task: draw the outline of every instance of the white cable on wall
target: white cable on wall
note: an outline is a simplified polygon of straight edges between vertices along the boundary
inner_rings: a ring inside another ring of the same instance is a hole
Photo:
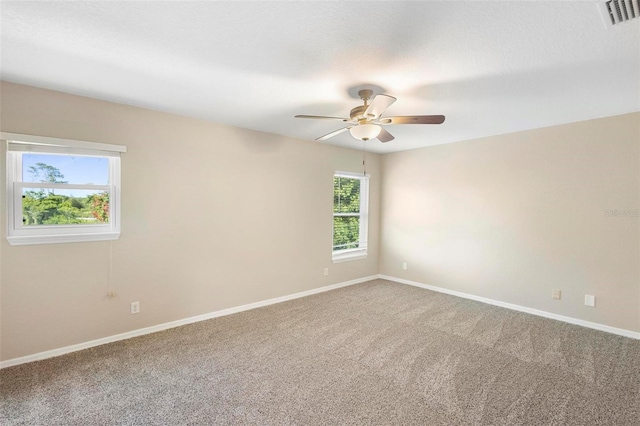
[[[113,297],[115,296],[115,292],[114,292],[112,275],[113,265],[113,241],[109,241],[108,265],[107,277],[108,283],[108,295],[109,297]]]

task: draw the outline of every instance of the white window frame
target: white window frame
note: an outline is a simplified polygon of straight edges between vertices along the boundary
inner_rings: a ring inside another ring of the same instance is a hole
[[[359,247],[354,249],[336,250],[333,249],[333,220],[332,223],[332,262],[337,263],[367,258],[368,225],[369,207],[369,185],[370,175],[368,174],[339,171],[335,171],[332,178],[341,177],[360,180],[360,210],[359,214],[350,213],[350,214],[333,213],[333,217],[349,215],[359,216]],[[332,204],[332,212],[333,210],[333,202]]]
[[[12,245],[24,245],[114,240],[120,237],[120,195],[121,191],[120,170],[120,154],[127,151],[125,146],[20,134],[1,132],[0,137],[6,144],[7,240]],[[78,189],[101,190],[109,192],[109,222],[105,224],[84,224],[23,226],[22,199],[23,188],[62,189]],[[53,154],[106,157],[109,161],[109,185],[42,183],[23,182],[22,155],[31,152],[46,154]]]

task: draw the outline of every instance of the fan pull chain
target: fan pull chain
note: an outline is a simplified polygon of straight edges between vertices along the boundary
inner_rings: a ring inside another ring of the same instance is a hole
[[[366,176],[366,141],[363,140],[363,158],[362,162],[363,168],[363,176]]]

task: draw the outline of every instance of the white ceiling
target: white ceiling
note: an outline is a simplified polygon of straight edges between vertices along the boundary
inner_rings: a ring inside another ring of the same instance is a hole
[[[446,114],[444,125],[411,125],[386,127],[397,139],[384,145],[377,140],[368,142],[368,149],[378,152],[397,151],[631,112],[640,110],[640,19],[607,29],[594,1],[548,2],[162,2],[0,2],[1,25],[1,77],[6,80],[263,131],[311,140],[344,126],[340,122],[293,119],[294,114],[345,116],[361,101],[352,97],[357,87],[366,84],[378,86],[399,99],[384,115]],[[346,133],[324,142],[361,149],[363,144]]]

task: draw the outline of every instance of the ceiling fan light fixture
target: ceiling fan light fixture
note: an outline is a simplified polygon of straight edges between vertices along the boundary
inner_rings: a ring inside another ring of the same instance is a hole
[[[363,101],[363,105],[360,105],[350,110],[349,118],[323,116],[301,115],[296,115],[295,118],[317,119],[328,120],[338,120],[350,124],[350,125],[337,130],[315,139],[318,141],[323,141],[336,136],[348,130],[353,138],[357,140],[364,141],[375,139],[383,143],[389,142],[395,139],[382,125],[397,124],[439,124],[443,123],[445,119],[445,115],[420,115],[385,117],[380,116],[386,111],[386,109],[396,101],[395,97],[384,94],[380,94],[372,98],[372,91],[364,89],[357,92]],[[371,103],[367,102],[371,99]]]
[[[371,124],[359,124],[361,125],[354,126],[349,129],[350,134],[356,139],[360,140],[365,141],[376,138],[380,134],[381,128],[379,125]]]

